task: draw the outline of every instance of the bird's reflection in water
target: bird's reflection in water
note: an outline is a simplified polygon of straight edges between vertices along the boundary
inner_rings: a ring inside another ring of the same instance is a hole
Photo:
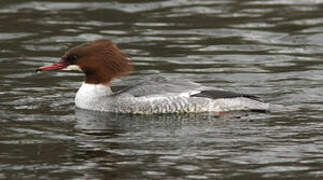
[[[74,159],[81,163],[80,167],[91,168],[97,168],[103,166],[113,172],[119,172],[121,168],[133,173],[134,169],[142,171],[150,171],[152,163],[156,170],[169,163],[175,164],[184,162],[191,163],[190,158],[203,157],[216,157],[225,151],[231,152],[233,147],[243,147],[244,141],[240,143],[238,141],[245,138],[248,141],[253,141],[250,137],[250,133],[256,133],[261,131],[256,127],[267,121],[250,121],[247,119],[239,119],[215,116],[211,113],[199,114],[173,114],[151,115],[140,115],[105,113],[76,109],[75,113],[77,120],[75,123],[75,128],[78,133],[75,139],[76,146],[74,152]]]
[[[187,130],[187,133],[193,133],[195,128],[200,128],[199,132],[203,132],[203,127],[208,129],[212,124],[216,124],[219,118],[213,114],[207,113],[203,113],[195,114],[197,113],[187,114],[170,114],[148,115],[120,114],[103,112],[99,112],[77,109],[76,108],[75,113],[77,120],[75,128],[84,132],[92,134],[94,133],[98,134],[102,133],[104,134],[108,132],[125,133],[155,133],[161,135],[164,133],[167,135],[174,134],[178,130]]]
[[[221,117],[217,116],[212,113],[197,113],[175,114],[142,115],[109,113],[105,112],[99,112],[77,109],[76,108],[75,113],[77,120],[75,126],[75,128],[86,134],[94,134],[102,136],[109,135],[119,135],[123,134],[129,135],[131,134],[145,137],[144,134],[152,136],[171,136],[194,135],[206,133],[212,131],[218,132],[225,128],[234,127],[238,124],[240,126],[245,123],[249,124],[247,119],[242,119],[232,118],[225,116]]]
[[[170,150],[185,148],[186,144],[190,144],[192,140],[191,138],[201,139],[200,137],[209,132],[216,130],[217,123],[219,125],[218,118],[210,114],[174,114],[152,115],[141,115],[121,114],[97,112],[78,109],[76,109],[75,113],[77,120],[75,123],[75,128],[78,133],[78,138],[75,139],[77,144],[77,150],[79,155],[82,155],[82,159],[102,158],[118,155],[117,156],[130,154],[153,153],[157,150],[160,151],[166,151],[163,153],[174,153]]]

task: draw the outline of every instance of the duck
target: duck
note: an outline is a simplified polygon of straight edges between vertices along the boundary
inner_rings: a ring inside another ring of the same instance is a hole
[[[184,113],[226,112],[231,111],[257,111],[266,112],[276,108],[273,104],[267,103],[257,96],[253,95],[233,92],[210,86],[203,85],[189,80],[177,79],[172,79],[160,76],[155,76],[131,83],[126,87],[118,91],[113,92],[110,85],[113,80],[126,75],[134,69],[127,55],[122,52],[113,42],[107,39],[99,39],[93,41],[87,42],[71,48],[63,55],[57,63],[43,66],[37,68],[36,72],[43,71],[61,70],[66,71],[78,71],[85,74],[84,80],[75,97],[75,105],[77,108],[95,111],[100,111],[116,113],[145,114]]]

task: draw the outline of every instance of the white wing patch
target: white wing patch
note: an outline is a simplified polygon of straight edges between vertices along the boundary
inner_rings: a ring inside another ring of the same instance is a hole
[[[180,96],[189,97],[195,94],[197,94],[201,92],[200,90],[194,90],[185,92],[179,94]]]

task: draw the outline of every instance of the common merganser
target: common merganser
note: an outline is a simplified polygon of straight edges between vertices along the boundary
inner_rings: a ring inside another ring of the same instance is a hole
[[[155,77],[133,84],[128,87],[117,92],[112,92],[110,85],[111,80],[127,74],[133,68],[127,56],[113,43],[109,40],[104,39],[101,39],[82,44],[68,50],[57,63],[40,67],[35,71],[50,70],[74,70],[83,72],[85,75],[85,80],[76,94],[75,101],[76,107],[89,110],[122,113],[149,114],[159,113],[204,112],[222,112],[240,110],[270,111],[274,105],[268,103],[264,103],[259,97],[252,95],[236,93],[222,90],[214,87],[204,86],[194,82],[181,80],[171,80],[161,77]]]

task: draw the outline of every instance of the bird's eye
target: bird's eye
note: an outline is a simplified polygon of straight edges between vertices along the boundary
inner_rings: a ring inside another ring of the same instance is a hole
[[[71,62],[72,62],[78,59],[78,56],[76,55],[72,55],[68,56],[67,60]]]

